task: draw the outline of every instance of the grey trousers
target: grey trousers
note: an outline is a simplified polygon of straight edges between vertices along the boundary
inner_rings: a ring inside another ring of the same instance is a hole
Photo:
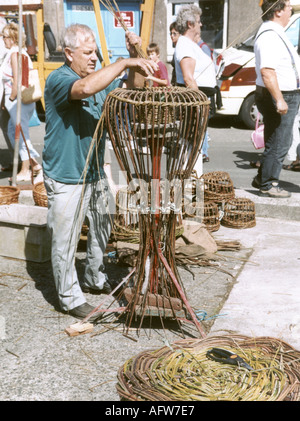
[[[85,270],[83,284],[96,289],[102,289],[107,276],[103,271],[103,256],[110,236],[113,216],[108,210],[108,206],[115,202],[105,182],[100,182],[81,185],[63,184],[45,176],[44,180],[48,198],[48,205],[47,224],[52,238],[52,249],[51,254],[53,274],[61,308],[66,311],[74,308],[86,302],[85,296],[81,290],[75,266],[75,256],[83,223],[86,216],[89,224]]]

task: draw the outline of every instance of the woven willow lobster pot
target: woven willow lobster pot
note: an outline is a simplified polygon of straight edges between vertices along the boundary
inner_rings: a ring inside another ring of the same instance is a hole
[[[219,203],[220,202],[227,201],[235,197],[235,195],[233,183],[228,173],[220,171],[214,171],[216,172],[211,172],[203,174],[201,178],[204,182],[204,199],[207,201],[211,201]]]
[[[230,200],[225,204],[224,209],[224,214],[221,223],[227,227],[240,229],[253,227],[256,225],[255,212],[255,204],[250,199],[244,198],[235,198]]]
[[[35,205],[43,207],[48,207],[48,202],[46,190],[44,183],[45,182],[38,182],[40,183],[36,183],[33,188],[33,197]]]
[[[0,186],[0,205],[10,205],[8,204],[18,203],[19,196],[20,192],[20,190],[18,187],[8,186]]]
[[[196,203],[194,202],[185,207],[185,212],[184,217],[187,218],[197,220],[197,222],[203,223],[208,231],[213,232],[219,230],[220,226],[219,209],[217,204],[213,202]]]
[[[300,401],[300,352],[281,340],[268,337],[259,337],[253,338],[237,335],[229,336],[214,336],[203,339],[187,339],[176,342],[170,346],[166,346],[160,349],[144,351],[128,360],[118,371],[118,376],[117,390],[122,400],[135,401],[294,401]],[[211,360],[206,353],[213,348],[221,348],[237,354],[250,366],[252,370]]]
[[[213,232],[219,230],[220,226],[219,209],[217,204],[213,202],[205,202],[204,205],[204,209],[203,222],[206,226],[207,230]]]
[[[177,193],[182,191],[184,180],[189,180],[201,150],[207,125],[210,102],[203,92],[188,88],[171,86],[164,88],[126,89],[116,89],[108,94],[104,106],[105,123],[121,170],[126,172],[128,185],[137,185],[141,196],[138,213],[139,248],[135,270],[133,274],[133,287],[131,297],[126,308],[128,328],[136,315],[141,315],[141,323],[145,316],[158,316],[166,313],[159,303],[163,303],[165,298],[170,298],[171,307],[167,314],[180,321],[173,303],[179,299],[202,335],[203,333],[200,324],[185,296],[176,263],[174,253],[178,216],[182,211],[182,196]],[[117,228],[128,226],[136,231],[136,222],[127,217],[117,220]],[[153,294],[159,297],[157,304],[148,305],[148,300]]]

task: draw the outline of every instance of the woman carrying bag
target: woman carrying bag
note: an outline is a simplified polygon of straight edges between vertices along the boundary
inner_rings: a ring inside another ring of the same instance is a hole
[[[18,25],[14,23],[10,23],[3,28],[2,35],[5,45],[8,50],[7,54],[1,68],[2,77],[4,86],[4,104],[9,114],[10,118],[8,124],[8,136],[13,147],[15,140],[16,117],[17,111],[17,91],[18,69],[18,54],[19,50],[18,43]],[[21,169],[16,178],[16,182],[27,181],[31,181],[31,169],[34,177],[42,170],[41,166],[36,159],[40,155],[34,148],[30,140],[29,131],[29,123],[35,108],[35,103],[26,104],[22,103],[21,108],[21,128],[25,138],[26,144],[21,133],[20,140],[19,153],[21,161]],[[31,60],[25,49],[25,34],[23,40],[23,44],[22,55],[27,58],[29,69],[23,69],[28,71],[33,68]]]

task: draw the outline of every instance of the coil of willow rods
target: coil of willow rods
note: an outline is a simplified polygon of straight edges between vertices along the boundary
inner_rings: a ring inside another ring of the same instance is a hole
[[[156,316],[162,318],[184,318],[189,314],[201,335],[205,335],[185,296],[175,262],[175,234],[177,218],[181,211],[182,197],[182,188],[185,180],[189,179],[201,149],[207,124],[209,108],[209,101],[203,92],[181,87],[166,87],[168,88],[117,89],[108,94],[104,106],[105,123],[121,170],[126,172],[128,180],[128,189],[136,194],[135,210],[138,210],[139,221],[140,245],[132,288],[125,288],[125,297],[128,302],[127,311],[127,325],[130,326],[134,316],[140,316],[142,321],[145,316]]]
[[[187,339],[176,342],[170,346],[166,346],[160,349],[144,351],[128,360],[118,371],[118,379],[117,390],[122,400],[137,401],[214,401],[218,400],[233,401],[300,401],[300,352],[281,340],[268,337],[262,337],[252,338],[240,335],[206,337],[205,339]],[[235,353],[241,357],[251,366],[252,370],[211,360],[206,356],[207,352],[216,347],[224,349]]]

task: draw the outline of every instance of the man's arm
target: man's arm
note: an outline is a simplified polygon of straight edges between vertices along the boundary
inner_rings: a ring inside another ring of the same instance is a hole
[[[75,82],[71,91],[71,99],[75,100],[82,99],[89,97],[100,91],[104,90],[111,82],[125,70],[128,68],[134,73],[139,72],[144,81],[144,77],[153,72],[153,67],[150,61],[140,58],[129,58],[114,63],[99,70]],[[129,78],[127,84],[130,88]],[[135,83],[133,86],[137,86]]]
[[[275,70],[270,68],[262,68],[261,71],[262,78],[265,86],[268,90],[274,99],[276,103],[277,111],[280,114],[286,114],[288,110],[288,106],[283,97],[282,93],[279,88],[277,77]]]
[[[127,83],[128,88],[144,86],[144,78],[150,74],[153,74],[158,67],[157,64],[150,60],[137,57],[136,49],[134,48],[134,44],[139,42],[140,38],[136,35],[134,33],[126,32],[126,42],[127,48],[130,54],[130,58],[123,59],[101,69],[83,78],[76,81],[73,86],[71,92],[71,99],[75,100],[87,98],[104,89],[117,77],[125,70],[128,68],[129,72]]]

